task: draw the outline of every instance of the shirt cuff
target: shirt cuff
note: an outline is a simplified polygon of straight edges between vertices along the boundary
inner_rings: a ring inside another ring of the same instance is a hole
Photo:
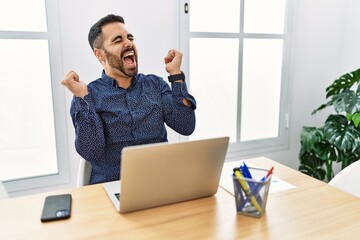
[[[173,82],[172,85],[172,89],[174,96],[181,98],[181,102],[182,104],[182,99],[184,98],[191,102],[191,107],[194,111],[196,108],[196,101],[194,97],[188,93],[188,91],[187,87],[186,82]]]
[[[87,110],[89,111],[93,106],[93,104],[92,99],[90,94],[90,93],[83,97],[85,98],[83,98],[74,96],[73,102],[74,101],[75,110]]]

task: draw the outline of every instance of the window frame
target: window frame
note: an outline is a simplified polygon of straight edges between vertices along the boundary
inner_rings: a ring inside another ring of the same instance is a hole
[[[292,1],[286,0],[285,15],[284,34],[244,33],[244,8],[246,0],[240,0],[240,29],[238,33],[199,32],[190,32],[190,10],[191,12],[190,0],[179,0],[180,30],[180,50],[184,53],[184,57],[182,67],[190,77],[190,66],[189,60],[190,38],[232,38],[239,39],[239,54],[238,77],[238,96],[242,91],[242,81],[243,47],[244,39],[283,39],[283,53],[281,80],[281,86],[279,128],[278,137],[240,142],[241,116],[241,97],[238,97],[237,108],[237,141],[229,144],[226,161],[236,160],[242,157],[249,156],[260,155],[269,152],[288,149],[290,136],[289,132],[290,118],[289,110],[290,106],[289,100],[290,74],[290,63],[291,57],[290,53],[291,43],[290,35],[291,37],[292,9]],[[190,78],[189,81],[189,90],[191,91]],[[186,13],[185,8],[187,9],[188,13]]]
[[[14,31],[0,31],[0,39],[43,39],[48,40],[51,83],[53,103],[56,148],[56,152],[58,169],[58,173],[56,174],[43,175],[11,180],[5,180],[4,185],[9,193],[56,185],[68,183],[70,182],[70,177],[69,154],[67,135],[65,93],[58,81],[62,78],[62,60],[60,36],[58,1],[44,0],[46,8],[47,26],[47,32]]]

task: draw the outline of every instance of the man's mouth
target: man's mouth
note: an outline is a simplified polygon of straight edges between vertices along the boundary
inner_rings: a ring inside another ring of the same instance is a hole
[[[131,51],[127,51],[123,56],[123,61],[127,64],[131,64],[129,65],[135,64],[135,54],[133,50],[129,50]]]

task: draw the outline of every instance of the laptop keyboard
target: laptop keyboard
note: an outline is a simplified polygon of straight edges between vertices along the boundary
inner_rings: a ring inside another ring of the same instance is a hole
[[[120,198],[120,193],[116,193],[114,194],[117,199],[119,200]]]

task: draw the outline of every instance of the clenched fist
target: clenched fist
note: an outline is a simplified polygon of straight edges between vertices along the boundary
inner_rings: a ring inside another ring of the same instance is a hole
[[[73,71],[70,71],[61,82],[61,84],[68,88],[75,96],[80,97],[82,98],[88,94],[88,89],[87,85],[83,82],[79,80],[79,77],[77,73]]]
[[[181,72],[180,68],[181,68],[182,57],[182,53],[174,49],[170,49],[172,50],[169,50],[167,55],[164,59],[166,71],[171,75],[180,74]]]

